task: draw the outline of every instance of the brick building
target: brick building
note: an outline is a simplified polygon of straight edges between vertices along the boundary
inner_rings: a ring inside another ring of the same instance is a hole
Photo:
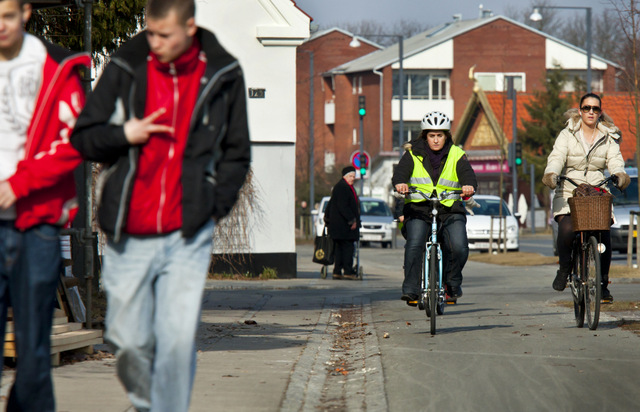
[[[531,93],[542,88],[546,72],[558,65],[571,77],[586,79],[586,51],[504,16],[495,16],[485,12],[480,18],[469,20],[462,20],[458,18],[402,41],[403,97],[401,105],[399,83],[400,43],[371,52],[323,71],[323,95],[316,97],[317,109],[314,117],[315,131],[323,127],[322,143],[316,143],[316,174],[329,171],[329,165],[344,165],[350,163],[350,156],[359,149],[358,126],[358,95],[366,95],[367,111],[364,121],[364,148],[372,157],[372,169],[370,193],[389,192],[393,162],[384,162],[385,159],[396,159],[400,144],[418,135],[420,131],[420,122],[425,113],[434,110],[443,112],[452,118],[454,133],[472,93],[474,80],[487,92],[505,90],[507,76],[513,76],[516,90],[523,93]],[[615,63],[592,55],[592,91],[597,92],[612,92],[616,89],[615,78],[619,68]],[[303,100],[298,100],[298,145],[303,147],[305,135],[304,124],[308,125],[308,109]],[[300,80],[308,77],[308,65],[298,68],[298,85],[304,84]],[[321,40],[315,36],[299,47],[312,47]],[[306,159],[298,157],[298,168],[308,168],[308,151]],[[332,48],[330,53],[346,57],[348,52]],[[403,137],[399,136],[401,106],[402,110]],[[343,48],[350,48],[348,38],[338,44]],[[327,67],[321,60],[316,57],[316,65]],[[567,91],[573,91],[573,84],[567,84]],[[365,47],[375,48],[371,43]]]

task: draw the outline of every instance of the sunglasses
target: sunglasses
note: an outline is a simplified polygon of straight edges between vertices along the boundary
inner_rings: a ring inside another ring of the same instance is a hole
[[[601,113],[601,107],[597,106],[593,106],[585,105],[581,107],[581,111],[585,113],[589,113],[592,109],[594,113],[597,114]]]

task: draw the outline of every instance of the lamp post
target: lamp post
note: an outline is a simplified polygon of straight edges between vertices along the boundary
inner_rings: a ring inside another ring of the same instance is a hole
[[[540,13],[540,9],[581,9],[586,11],[586,16],[587,48],[587,93],[591,93],[591,82],[592,78],[591,67],[592,38],[591,28],[592,22],[592,13],[591,15],[592,7],[554,6],[535,6],[533,12],[529,19],[535,22],[542,20],[542,16]]]
[[[392,37],[397,39],[399,52],[398,60],[399,68],[398,72],[399,82],[399,137],[398,141],[399,155],[401,158],[403,154],[403,149],[402,149],[404,129],[403,116],[404,84],[403,63],[403,35],[391,34],[373,34],[369,35],[360,35],[363,36]],[[355,48],[360,47],[361,44],[355,36],[354,36],[352,41],[348,45]]]
[[[299,50],[309,54],[309,80],[310,84],[309,93],[309,168],[309,202],[311,210],[313,210],[315,203],[315,170],[314,165],[315,161],[314,132],[314,52],[309,50]]]

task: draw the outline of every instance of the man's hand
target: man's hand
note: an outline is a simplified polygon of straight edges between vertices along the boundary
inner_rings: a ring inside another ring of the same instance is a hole
[[[6,181],[0,181],[0,209],[5,210],[12,206],[16,201],[17,199],[14,193],[10,184]]]
[[[409,188],[407,184],[403,183],[399,184],[398,183],[395,187],[396,191],[401,194],[405,194],[409,192]]]
[[[352,230],[356,230],[357,226],[357,222],[355,222],[351,224],[350,229]]]
[[[173,128],[169,126],[156,124],[154,123],[157,119],[159,117],[166,112],[166,108],[161,108],[143,119],[133,118],[125,122],[124,129],[125,136],[128,142],[133,145],[138,145],[146,143],[150,137],[151,134],[156,133],[173,133]]]

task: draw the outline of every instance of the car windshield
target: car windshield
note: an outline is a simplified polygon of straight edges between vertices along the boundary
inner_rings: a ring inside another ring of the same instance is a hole
[[[360,204],[361,208],[361,214],[369,216],[392,216],[390,209],[385,202],[381,201],[373,200],[361,200]]]
[[[492,215],[496,215],[496,216],[500,214],[500,199],[488,199],[474,198],[476,202],[481,206],[473,208],[474,215],[484,215],[488,216]],[[506,202],[502,199],[502,216],[510,216],[511,214],[509,210]]]
[[[633,177],[629,186],[622,192],[611,184],[608,185],[609,188],[613,196],[613,205],[638,205],[638,189],[637,178]]]

